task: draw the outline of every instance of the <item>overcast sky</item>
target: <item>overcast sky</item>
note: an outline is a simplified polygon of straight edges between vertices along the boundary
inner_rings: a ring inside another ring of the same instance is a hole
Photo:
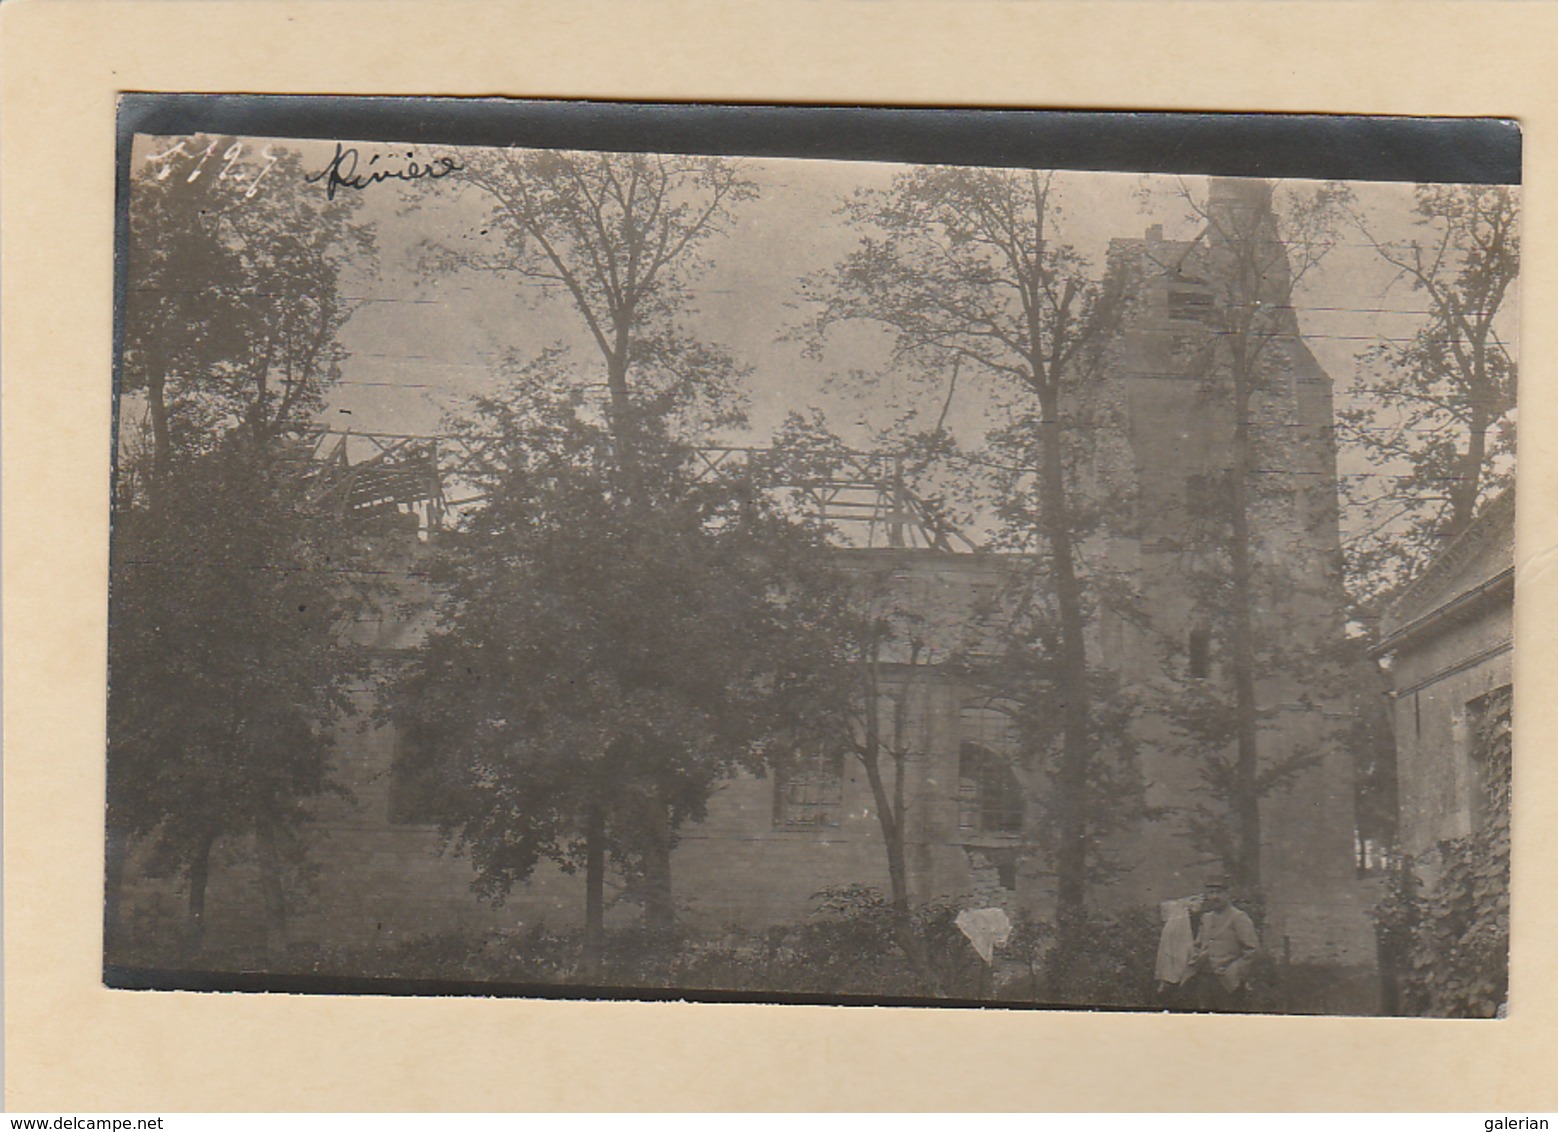
[[[470,232],[483,202],[450,183],[450,178],[413,203],[402,184],[390,181],[364,190],[366,213],[378,226],[381,249],[378,276],[351,281],[364,301],[345,329],[343,342],[352,355],[331,406],[336,422],[361,431],[431,432],[471,394],[491,391],[502,381],[497,362],[512,350],[528,356],[556,341],[579,341],[580,327],[564,298],[478,271],[436,276],[417,269],[417,244]],[[762,187],[759,198],[738,206],[736,226],[703,249],[711,267],[700,282],[693,328],[752,366],[750,439],[759,441],[787,410],[820,407],[834,427],[863,444],[897,407],[879,392],[864,404],[830,381],[871,357],[868,331],[846,336],[820,363],[802,357],[799,344],[781,338],[802,314],[794,306],[798,280],[837,261],[859,238],[835,213],[841,200],[858,187],[882,187],[903,167],[879,164],[766,159],[746,161],[745,172]],[[1421,305],[1358,237],[1348,237],[1296,296],[1305,335],[1341,391],[1351,379],[1355,355],[1380,335],[1407,335],[1417,319],[1405,312]],[[1100,263],[1112,236],[1140,236],[1150,224],[1162,223],[1168,239],[1192,237],[1195,230],[1174,198],[1180,183],[1201,192],[1201,179],[1080,172],[1060,176],[1060,237]],[[1354,184],[1360,205],[1385,232],[1405,234],[1412,198],[1409,184]],[[324,164],[334,150],[331,143],[291,143]],[[598,368],[598,360],[582,349],[580,365]],[[364,157],[387,146],[362,143]]]
[[[499,362],[510,353],[529,358],[554,342],[577,343],[580,372],[597,381],[601,366],[565,296],[485,272],[439,273],[418,267],[420,245],[451,240],[475,231],[486,204],[481,194],[461,188],[457,174],[437,182],[383,182],[363,189],[361,219],[376,225],[380,255],[346,283],[358,305],[342,335],[350,356],[327,410],[328,424],[361,432],[435,432],[475,394],[493,392],[504,381]],[[881,358],[874,331],[845,332],[820,363],[803,357],[800,345],[782,337],[804,314],[794,306],[799,280],[838,261],[860,238],[836,213],[841,201],[859,187],[885,187],[903,166],[765,158],[744,161],[745,175],[761,187],[758,198],[737,206],[734,228],[702,248],[710,267],[697,286],[698,309],[690,327],[754,368],[748,393],[751,428],[726,440],[759,444],[787,411],[817,407],[850,443],[869,448],[894,417],[917,404],[931,412],[940,407],[935,392],[889,386],[862,397],[838,377]],[[1406,337],[1420,324],[1421,300],[1385,266],[1359,234],[1351,232],[1294,297],[1305,338],[1335,382],[1339,403],[1353,376],[1356,355],[1382,337]],[[1111,238],[1141,236],[1151,224],[1163,224],[1167,238],[1191,238],[1197,230],[1177,194],[1205,192],[1202,178],[1066,171],[1057,178],[1061,211],[1056,235],[1099,264]],[[1375,232],[1390,240],[1411,236],[1411,184],[1353,183],[1357,203]],[[963,442],[972,442],[1000,408],[972,382],[961,388],[951,423]],[[253,152],[270,143],[301,152],[306,168],[323,170],[336,150],[334,141],[244,139]],[[350,142],[359,148],[364,168],[374,154],[403,156],[407,146]],[[167,140],[139,139],[131,160],[143,161]],[[418,148],[420,161],[459,150]]]

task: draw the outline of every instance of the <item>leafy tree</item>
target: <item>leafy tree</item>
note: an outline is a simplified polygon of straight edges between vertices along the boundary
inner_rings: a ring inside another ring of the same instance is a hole
[[[197,137],[172,141],[144,158],[131,180],[124,330],[120,370],[120,391],[144,397],[153,440],[149,489],[167,474],[177,454],[210,450],[235,429],[245,429],[253,442],[263,446],[309,420],[338,374],[344,356],[337,335],[354,308],[340,285],[348,275],[371,267],[372,233],[351,221],[361,199],[346,195],[332,202],[307,187],[301,155],[230,138]]]
[[[547,384],[532,367],[525,392],[482,404],[478,425],[490,438],[488,467],[476,473],[488,499],[462,527],[443,536],[433,578],[446,598],[439,627],[417,652],[388,699],[389,715],[413,742],[435,751],[441,824],[476,865],[478,892],[500,899],[545,860],[585,872],[586,971],[597,972],[602,949],[606,862],[613,861],[638,885],[659,882],[645,897],[669,903],[668,873],[657,871],[685,821],[701,819],[714,784],[741,767],[759,771],[808,728],[806,704],[827,676],[838,590],[828,584],[819,535],[786,517],[745,479],[695,476],[689,450],[652,421],[636,421],[631,490],[622,488],[616,432],[593,417],[566,375]]]
[[[895,593],[890,568],[862,573],[848,588],[848,613],[834,619],[838,628],[844,629],[839,681],[830,685],[834,698],[819,703],[818,723],[833,722],[849,751],[865,771],[885,849],[889,877],[888,914],[892,934],[925,988],[938,997],[944,990],[917,925],[909,887],[907,840],[910,807],[906,794],[908,765],[918,755],[909,714],[933,663],[922,614],[906,608],[901,594]]]
[[[911,804],[907,795],[910,763],[927,753],[918,748],[911,715],[933,667],[952,661],[954,641],[938,640],[924,613],[897,580],[900,564],[889,560],[871,563],[857,558],[833,570],[816,571],[809,578],[809,594],[827,610],[808,654],[809,672],[803,741],[811,751],[837,752],[856,761],[866,776],[885,853],[889,883],[887,896],[870,890],[887,929],[884,935],[899,947],[921,992],[939,996],[946,990],[928,949],[911,896],[907,846]],[[859,476],[856,454],[828,429],[820,411],[806,416],[792,412],[776,431],[771,449],[756,456],[752,473],[771,497],[783,501],[787,492],[804,494]],[[927,453],[894,457],[895,474],[905,483],[927,464]],[[929,526],[935,527],[943,517],[931,513]]]
[[[708,269],[703,248],[731,228],[737,206],[755,197],[758,187],[743,177],[739,164],[719,157],[514,150],[471,154],[461,173],[461,182],[487,199],[490,210],[478,231],[442,249],[436,259],[444,267],[489,271],[534,289],[544,302],[557,297],[577,316],[587,345],[604,369],[610,427],[619,444],[630,440],[637,423],[671,417],[700,426],[729,421],[736,415],[735,383],[744,371],[720,348],[698,340],[685,326],[699,277]]]
[[[1507,687],[1487,697],[1477,717],[1473,737],[1473,756],[1483,778],[1479,785],[1486,799],[1484,818],[1468,836],[1442,841],[1419,860],[1400,867],[1376,915],[1386,956],[1397,965],[1390,973],[1397,991],[1399,1012],[1446,1017],[1492,1017],[1508,998],[1510,882],[1511,693]],[[1422,884],[1424,871],[1434,875],[1432,886]]]
[[[1354,212],[1354,225],[1422,304],[1417,328],[1403,340],[1383,341],[1362,355],[1351,391],[1353,406],[1340,415],[1345,437],[1370,463],[1374,473],[1348,484],[1347,498],[1360,526],[1348,545],[1348,584],[1358,613],[1372,638],[1384,609],[1401,588],[1428,567],[1439,550],[1471,523],[1486,502],[1512,486],[1518,365],[1510,340],[1520,266],[1519,189],[1505,186],[1420,185],[1415,188],[1414,234],[1408,239],[1387,239],[1371,219]],[[1389,897],[1378,911],[1383,962],[1389,962],[1400,1012],[1479,1016],[1491,1014],[1507,994],[1508,866],[1508,696],[1482,723],[1483,764],[1494,767],[1492,820],[1464,839],[1443,843],[1433,855],[1442,874],[1426,893],[1414,862],[1398,865]]]
[[[352,712],[350,693],[364,672],[346,637],[358,603],[340,580],[341,544],[305,506],[304,487],[292,469],[265,460],[246,444],[234,443],[172,466],[166,503],[154,510],[119,511],[115,522],[111,601],[108,791],[110,853],[123,854],[132,838],[144,840],[150,873],[182,873],[187,879],[190,926],[197,944],[205,923],[205,894],[213,850],[221,839],[255,837],[268,937],[274,946],[284,939],[286,912],[282,874],[298,848],[288,836],[309,814],[313,798],[342,791],[328,772],[338,721]],[[117,893],[110,890],[108,914],[112,920]]]
[[[223,838],[252,833],[258,840],[270,936],[279,943],[285,925],[280,874],[286,833],[304,814],[308,800],[331,788],[326,768],[333,726],[356,668],[341,635],[354,596],[343,588],[331,534],[308,510],[304,457],[290,436],[320,405],[342,357],[336,335],[351,310],[341,284],[373,247],[369,232],[351,222],[353,202],[328,203],[305,190],[299,155],[225,138],[162,139],[132,173],[119,410],[125,424],[138,403],[146,408],[143,442],[128,428],[118,461],[111,561],[107,917],[112,930],[126,855],[134,837],[150,839],[153,868],[187,876],[191,921],[199,937],[212,847]]]
[[[1041,696],[1062,721],[1055,760],[1053,814],[1060,912],[1063,923],[1080,923],[1086,895],[1089,846],[1099,817],[1090,806],[1089,780],[1097,736],[1088,646],[1087,580],[1080,547],[1088,529],[1077,470],[1089,430],[1075,427],[1076,389],[1092,378],[1123,309],[1123,295],[1091,276],[1082,256],[1054,236],[1057,191],[1051,174],[1033,171],[957,168],[916,168],[902,173],[888,190],[860,192],[842,208],[845,216],[863,232],[858,247],[834,268],[808,281],[804,293],[817,311],[809,326],[815,351],[837,324],[858,321],[882,326],[893,336],[889,368],[934,381],[957,369],[992,382],[1017,399],[1037,471],[1028,505],[1028,544],[1045,557],[1043,576],[1054,627],[1044,640],[1052,681],[1029,693]]]
[[[1257,891],[1261,881],[1261,810],[1264,800],[1316,763],[1340,737],[1278,757],[1262,750],[1263,680],[1294,680],[1305,703],[1343,697],[1358,660],[1342,638],[1340,561],[1335,550],[1334,447],[1329,436],[1294,426],[1314,419],[1320,404],[1302,410],[1304,368],[1317,366],[1301,341],[1293,297],[1333,246],[1345,191],[1332,186],[1288,191],[1278,206],[1270,183],[1214,179],[1207,199],[1180,193],[1203,230],[1177,263],[1156,265],[1206,295],[1196,313],[1206,332],[1188,337],[1178,360],[1200,382],[1197,394],[1208,418],[1227,430],[1226,456],[1187,486],[1186,584],[1208,628],[1189,663],[1164,663],[1171,678],[1174,721],[1201,759],[1203,786],[1209,800],[1189,815],[1188,833],[1201,850],[1224,863],[1240,886]],[[1223,678],[1212,680],[1208,657],[1223,656]]]
[[[692,335],[685,326],[697,279],[707,268],[702,249],[731,226],[734,208],[757,192],[735,163],[717,158],[635,154],[512,150],[471,154],[461,172],[460,183],[487,203],[485,221],[465,239],[439,249],[434,259],[442,268],[487,271],[534,289],[540,303],[557,299],[576,317],[580,336],[603,369],[614,491],[631,501],[640,466],[663,458],[655,449],[675,434],[689,435],[740,418],[734,384],[743,372],[727,352]],[[646,799],[645,886],[647,920],[661,929],[672,922],[670,849],[677,785],[668,780],[662,800]],[[549,365],[572,355],[571,347],[561,344],[540,359]],[[648,501],[655,490],[646,482],[644,526],[658,522]]]
[[[1005,717],[1028,761],[1029,803],[1035,819],[1026,833],[1053,859],[1070,796],[1058,787],[1065,717],[1056,707],[1082,681],[1064,669],[1060,640],[1064,624],[1048,572],[1043,518],[1044,496],[1034,488],[1045,444],[1051,443],[1039,412],[1017,411],[986,437],[985,449],[972,457],[996,520],[990,543],[1027,567],[1008,571],[997,597],[981,615],[982,629],[988,636],[985,653],[969,672],[987,707]],[[1137,624],[1148,622],[1137,577],[1094,549],[1124,524],[1130,483],[1110,465],[1119,452],[1125,427],[1110,342],[1102,355],[1070,377],[1064,417],[1068,430],[1066,477],[1072,493],[1070,514],[1076,554],[1087,580],[1079,595],[1084,623],[1095,630],[1106,613]],[[1104,884],[1119,871],[1111,837],[1157,815],[1147,807],[1137,759],[1140,698],[1100,656],[1084,674],[1090,711],[1091,745],[1083,787],[1089,821],[1083,865],[1088,886]],[[1137,289],[1132,265],[1114,262],[1110,281],[1126,318],[1134,304],[1125,298]],[[1064,948],[1053,952],[1053,981],[1070,982]]]
[[[1420,572],[1443,544],[1467,526],[1482,503],[1512,482],[1517,364],[1508,340],[1520,267],[1519,190],[1505,186],[1419,185],[1414,210],[1417,231],[1410,240],[1391,240],[1377,234],[1377,225],[1354,212],[1354,224],[1423,306],[1419,327],[1404,340],[1384,340],[1363,355],[1350,393],[1353,405],[1340,415],[1347,438],[1369,461],[1375,474],[1350,483],[1350,503],[1357,509],[1361,530],[1350,543],[1349,582],[1372,622],[1393,590]]]

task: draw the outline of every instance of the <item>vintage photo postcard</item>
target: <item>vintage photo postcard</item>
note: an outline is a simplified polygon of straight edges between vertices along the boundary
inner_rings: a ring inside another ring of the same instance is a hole
[[[1488,1018],[1508,1002],[1514,471],[1521,231],[1519,185],[1275,177],[576,148],[532,148],[214,133],[138,133],[124,142],[109,612],[104,942],[108,986],[435,993]]]

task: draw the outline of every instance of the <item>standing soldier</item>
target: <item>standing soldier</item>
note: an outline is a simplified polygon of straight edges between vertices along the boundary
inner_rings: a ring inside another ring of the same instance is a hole
[[[1201,1004],[1204,1009],[1221,1012],[1235,1012],[1247,1009],[1247,977],[1253,959],[1259,950],[1259,941],[1250,916],[1230,903],[1225,880],[1215,877],[1207,883],[1191,966],[1195,970]]]

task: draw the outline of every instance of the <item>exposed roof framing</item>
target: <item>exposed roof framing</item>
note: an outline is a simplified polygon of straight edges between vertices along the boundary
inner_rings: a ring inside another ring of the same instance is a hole
[[[973,551],[979,547],[950,523],[937,506],[914,489],[904,457],[891,453],[835,449],[802,459],[764,447],[704,446],[693,450],[694,473],[699,479],[735,473],[748,476],[768,490],[788,490],[799,507],[818,520],[831,525],[855,545]],[[471,485],[472,474],[491,456],[497,438],[434,434],[397,434],[320,428],[306,431],[299,439],[313,461],[311,501],[342,518],[372,516],[392,509],[424,514],[428,528],[442,526],[451,510],[482,498]],[[465,490],[467,494],[452,500],[445,492]]]

